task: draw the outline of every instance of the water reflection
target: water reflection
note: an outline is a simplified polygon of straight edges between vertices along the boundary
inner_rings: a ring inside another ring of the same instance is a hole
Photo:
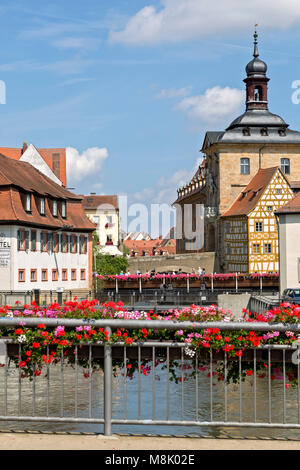
[[[267,378],[257,378],[255,387],[254,376],[247,377],[241,386],[237,384],[226,385],[223,381],[218,381],[216,376],[208,376],[207,370],[198,372],[198,376],[176,383],[167,379],[167,371],[162,363],[146,376],[134,374],[132,379],[124,378],[124,370],[120,369],[113,377],[113,419],[163,419],[181,420],[218,421],[253,422],[255,418],[257,422],[268,422],[270,415],[273,422],[298,423],[298,388],[285,388],[282,380],[272,381],[270,391]],[[12,364],[8,370],[6,387],[4,367],[0,369],[0,414],[11,416],[28,416],[73,417],[103,419],[103,371],[94,371],[89,377],[86,370],[79,368],[78,373],[70,366],[62,367],[58,364],[49,367],[49,375],[45,371],[32,382],[27,379],[19,380],[19,372]],[[280,429],[236,428],[201,426],[170,426],[113,425],[113,433],[137,433],[176,435],[195,435],[217,437],[227,436],[236,437],[247,437],[300,438],[300,433],[296,430]],[[0,430],[29,430],[55,432],[103,432],[103,424],[69,423],[0,421]],[[177,374],[181,377],[182,370],[178,369]],[[190,361],[184,361],[187,366]],[[187,374],[182,372],[187,379]]]

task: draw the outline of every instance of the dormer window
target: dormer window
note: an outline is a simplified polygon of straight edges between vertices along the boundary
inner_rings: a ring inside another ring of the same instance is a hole
[[[61,216],[64,218],[66,218],[66,202],[64,201],[62,201],[61,206]]]
[[[244,128],[243,129],[243,135],[246,136],[250,136],[250,128],[248,127]]]
[[[52,211],[52,215],[55,217],[57,217],[57,201],[55,200],[53,200]]]
[[[285,128],[282,128],[278,130],[278,134],[281,136],[286,136],[286,132]]]
[[[31,194],[27,193],[29,194],[26,194],[25,199],[25,208],[26,212],[31,212]]]
[[[262,136],[268,136],[268,129],[266,128],[262,128],[261,131],[260,130]]]
[[[42,197],[40,199],[40,213],[41,215],[45,215],[45,199],[46,198]]]

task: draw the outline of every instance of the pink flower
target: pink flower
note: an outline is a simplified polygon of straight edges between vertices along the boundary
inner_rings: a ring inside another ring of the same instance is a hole
[[[63,336],[65,335],[65,331],[64,326],[58,326],[55,330],[54,334],[56,335],[54,336]]]
[[[183,335],[183,330],[179,330],[174,334],[179,335]]]

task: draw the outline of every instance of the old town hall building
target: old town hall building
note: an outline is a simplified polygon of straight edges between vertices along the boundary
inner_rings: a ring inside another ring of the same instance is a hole
[[[279,116],[270,112],[268,105],[268,88],[267,65],[259,57],[257,42],[257,34],[255,31],[253,59],[246,65],[246,108],[244,113],[231,122],[225,131],[208,131],[205,136],[202,148],[204,158],[196,173],[190,182],[177,190],[178,196],[174,204],[180,207],[180,217],[184,218],[184,204],[205,204],[204,230],[204,244],[202,251],[215,252],[217,262],[214,270],[232,272],[272,272],[278,270],[278,234],[274,211],[287,202],[299,188],[300,176],[300,132],[290,129],[288,124]],[[182,238],[177,240],[177,253],[187,253],[184,231]],[[237,238],[243,238],[242,246],[238,246]],[[264,242],[262,232],[269,230]],[[267,197],[266,203],[262,209],[262,201]],[[269,202],[274,197],[274,202]]]

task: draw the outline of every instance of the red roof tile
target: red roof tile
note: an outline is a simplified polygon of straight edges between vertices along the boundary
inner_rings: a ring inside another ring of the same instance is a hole
[[[300,193],[297,193],[293,199],[292,199],[286,204],[275,211],[275,214],[281,214],[296,213],[300,213]]]
[[[118,196],[116,195],[82,195],[83,203],[84,210],[85,209],[97,209],[99,206],[104,205],[108,205],[113,207],[118,210],[119,209],[118,200]]]
[[[164,252],[168,254],[176,254],[176,243],[175,239],[168,239],[170,246],[165,246],[166,240],[159,238],[156,239],[148,240],[124,240],[124,246],[128,248],[130,251],[134,251],[136,254],[136,256],[142,256],[143,252],[149,255],[156,252],[160,254],[160,252]]]
[[[44,160],[53,172],[61,181],[66,188],[66,184],[67,186],[66,177],[66,148],[55,148],[47,149],[37,148],[37,150],[40,154]],[[0,147],[0,153],[6,156],[15,160],[19,160],[24,152],[22,148],[14,148]],[[59,158],[59,168],[57,167],[55,161],[57,155]],[[26,144],[24,149],[26,151]]]
[[[252,179],[245,189],[241,192],[231,206],[226,212],[222,214],[222,218],[223,217],[246,215],[250,213],[254,209],[277,170],[281,170],[277,167],[271,167],[273,168],[260,169]]]
[[[70,230],[80,230],[93,231],[96,226],[89,220],[84,211],[81,197],[68,191],[63,187],[57,184],[28,163],[12,159],[0,154],[0,223],[17,223],[38,226],[45,226],[58,229],[68,225]],[[52,216],[51,203],[53,199],[66,201],[66,218],[62,217],[59,210],[57,217]],[[31,209],[31,213],[27,213],[23,207],[22,196],[24,192],[32,194]],[[45,208],[45,215],[41,215],[39,209],[39,196],[44,196],[46,201]]]

